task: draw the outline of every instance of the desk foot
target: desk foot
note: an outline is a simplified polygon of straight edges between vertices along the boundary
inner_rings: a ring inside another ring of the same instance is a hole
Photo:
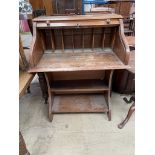
[[[111,109],[108,113],[107,111],[108,121],[111,121]]]
[[[53,114],[49,114],[49,121],[52,122],[53,118]]]
[[[122,129],[128,121],[135,110],[135,103],[133,103],[130,108],[126,117],[118,126],[119,129]]]

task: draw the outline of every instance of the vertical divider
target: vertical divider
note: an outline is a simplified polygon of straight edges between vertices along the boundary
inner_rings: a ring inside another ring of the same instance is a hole
[[[64,38],[63,29],[61,29],[61,38],[62,48],[63,53],[64,51]]]
[[[102,40],[102,49],[104,52],[105,42],[105,29],[103,27]]]
[[[73,53],[74,51],[74,29],[72,29],[72,43]]]
[[[82,29],[82,50],[84,53],[84,29]]]
[[[94,28],[92,28],[92,51],[94,51]]]
[[[112,32],[113,30],[112,35],[111,46],[112,50],[114,45],[116,34],[116,27],[114,28],[113,28]]]
[[[50,30],[51,36],[51,40],[52,50],[54,53],[55,49],[54,38],[54,33],[52,29]]]

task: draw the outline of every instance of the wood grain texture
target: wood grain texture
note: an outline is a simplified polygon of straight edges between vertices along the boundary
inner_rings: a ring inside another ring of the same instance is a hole
[[[44,73],[45,78],[46,80],[48,91],[48,105],[49,103],[48,108],[48,116],[50,121],[52,121],[53,120],[52,109],[54,99],[54,95],[55,94],[51,93],[50,89],[50,85],[48,77],[46,73]]]
[[[124,65],[116,55],[112,52],[92,53],[94,52],[88,53],[84,53],[80,52],[82,53],[73,53],[75,54],[69,53],[55,53],[53,54],[45,53],[39,62],[36,66],[29,70],[29,72],[52,72],[75,71],[100,70],[119,69],[124,69],[129,67],[125,65]]]
[[[24,51],[21,38],[19,35],[19,68],[22,70],[26,70],[28,66],[28,65]]]
[[[61,80],[83,80],[88,79],[86,80],[93,79],[102,79],[100,80],[104,79],[105,73],[105,71],[96,71],[90,70],[92,71],[83,71],[77,72],[73,71],[67,72],[55,72],[49,73],[49,72],[47,73],[49,78],[53,80],[58,80],[56,81]]]
[[[43,22],[37,23],[37,27],[40,28],[46,28],[44,27],[50,28],[48,27],[55,28],[64,28],[62,27],[66,28],[70,27],[70,28],[72,27],[79,28],[83,27],[88,28],[90,27],[90,25],[94,27],[98,27],[105,26],[109,27],[110,26],[117,26],[119,25],[119,21],[114,19],[114,20],[111,21],[111,25],[107,24],[107,21],[105,20],[87,21],[80,21],[76,22],[78,21],[73,21],[71,22],[69,21],[65,23],[63,21],[59,22],[50,22],[48,26],[47,25],[47,24]]]
[[[54,100],[54,105],[53,103],[52,112],[55,113],[73,113],[92,112],[90,113],[107,112],[108,110],[106,103],[104,99],[103,95],[88,95],[84,94],[86,95],[66,95],[56,96]]]
[[[130,55],[129,64],[130,68],[128,69],[131,73],[135,74],[135,51],[131,51]]]
[[[115,41],[113,45],[113,49],[116,54],[120,59],[123,63],[127,65],[129,63],[130,51],[129,46],[126,39],[124,33],[123,22],[124,21],[120,20],[120,26],[118,30],[117,28],[116,35],[117,40],[116,38]]]
[[[53,14],[52,1],[54,0],[29,0],[29,1],[32,6],[33,10],[44,9],[46,10],[46,15],[48,15],[48,16]]]
[[[105,84],[103,80],[90,80],[86,79],[84,80],[68,80],[64,81],[66,80],[60,81],[53,81],[51,85],[51,92],[53,92],[57,94],[72,93],[70,94],[75,93],[84,93],[103,92],[107,90],[109,90],[108,86]]]
[[[63,22],[70,21],[80,21],[93,20],[97,20],[112,19],[120,19],[124,18],[120,15],[116,14],[109,14],[101,15],[103,14],[99,14],[95,15],[83,15],[67,16],[41,16],[33,19],[33,22],[39,22],[50,21],[54,22],[55,21],[59,22],[57,21],[65,21]]]
[[[34,76],[34,74],[31,74],[25,71],[20,71],[19,74],[19,97],[23,96],[25,92],[32,80]]]
[[[52,1],[54,0],[43,0],[45,11],[46,9],[46,15],[49,16],[53,14],[53,8]]]
[[[128,94],[130,94],[134,92],[135,90],[135,79],[134,81],[135,77],[135,51],[131,51],[130,54],[129,62],[128,64],[130,67],[130,69],[124,70],[119,70],[115,71],[114,75],[113,84],[113,90],[119,93]],[[136,39],[132,36],[127,36],[126,39],[129,45],[130,46],[134,47],[135,45],[134,39]]]
[[[32,67],[36,65],[38,63],[42,56],[44,52],[43,49],[44,51],[44,46],[43,42],[41,38],[42,36],[39,32],[39,30],[38,32],[36,28],[36,24],[34,21],[33,26],[33,36],[30,49],[30,67]]]
[[[135,47],[135,36],[126,36],[126,39],[129,46]]]

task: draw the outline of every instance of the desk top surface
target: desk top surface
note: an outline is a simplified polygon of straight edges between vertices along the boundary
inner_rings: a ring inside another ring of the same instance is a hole
[[[122,69],[126,69],[130,67],[128,66],[123,64],[117,56],[112,52],[83,52],[77,53],[79,52],[73,53],[47,53],[45,52],[38,64],[33,68],[30,69],[29,72],[54,72],[79,71],[98,70],[103,70]]]

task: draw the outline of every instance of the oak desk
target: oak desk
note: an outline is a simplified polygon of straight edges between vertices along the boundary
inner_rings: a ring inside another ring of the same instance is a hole
[[[29,71],[31,73],[38,73],[40,83],[45,100],[48,99],[49,107],[48,115],[51,122],[52,121],[54,113],[61,113],[98,112],[107,113],[108,119],[111,120],[111,111],[110,94],[113,71],[117,69],[124,69],[129,68],[128,63],[130,55],[130,50],[124,35],[122,16],[115,14],[107,14],[105,15],[92,15],[62,16],[40,17],[33,19],[33,41],[31,46],[30,61],[31,67]]]

